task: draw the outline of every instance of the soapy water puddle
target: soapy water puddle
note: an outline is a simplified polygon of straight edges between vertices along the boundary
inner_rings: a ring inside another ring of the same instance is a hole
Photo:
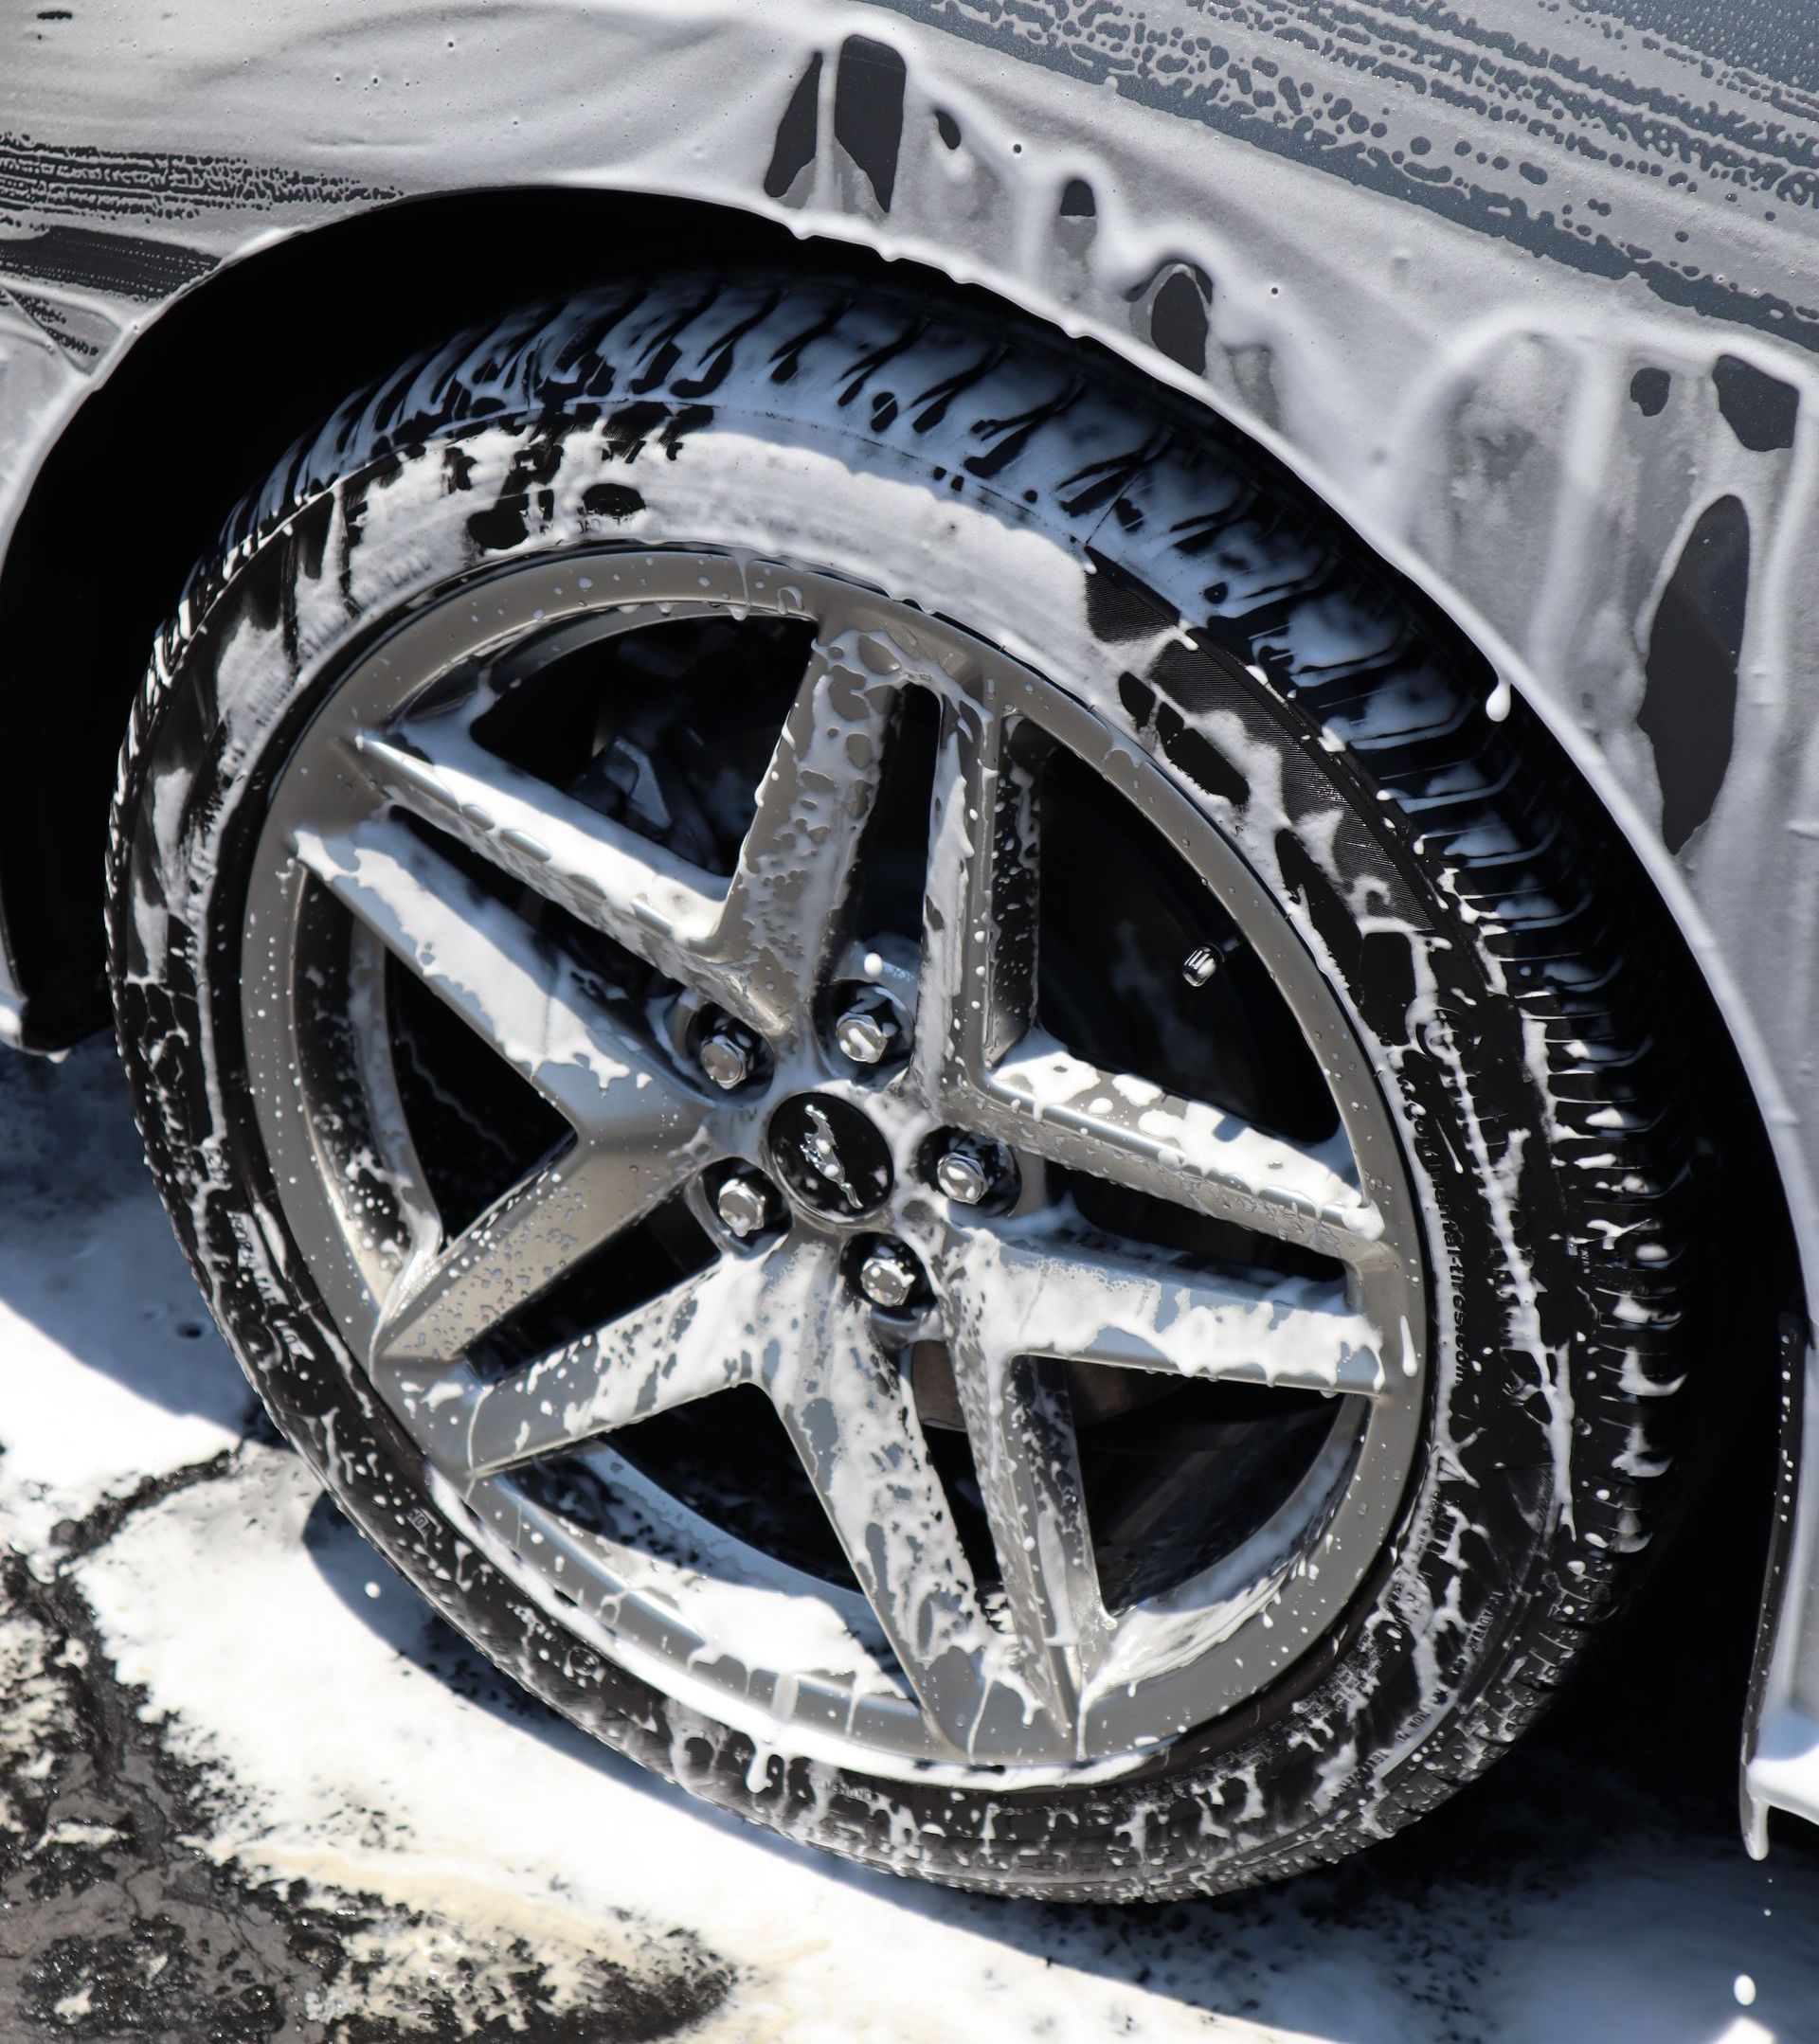
[[[1333,2043],[1739,2044],[1819,2039],[1819,1836],[1783,1819],[1766,1866],[1746,1859],[1734,1828],[1734,1750],[1759,1553],[1760,1493],[1742,1476],[1701,1513],[1677,1571],[1548,1722],[1482,1782],[1410,1832],[1343,1867],[1227,1901],[1111,1910],[982,1901],[840,1867],[709,1810],[603,1750],[513,1688],[432,1615],[347,1526],[267,1425],[201,1308],[144,1171],[109,1048],[92,1044],[60,1067],[0,1060],[0,2037],[369,2044],[452,2039],[596,2044],[639,2039],[1330,2039]]]

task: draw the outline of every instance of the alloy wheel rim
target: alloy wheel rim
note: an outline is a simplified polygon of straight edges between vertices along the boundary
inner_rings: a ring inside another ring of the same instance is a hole
[[[1368,1575],[1392,1528],[1420,1436],[1426,1318],[1423,1246],[1390,1111],[1338,1000],[1282,910],[1199,806],[1072,693],[956,624],[800,565],[676,549],[575,554],[513,565],[446,592],[368,647],[330,690],[279,771],[251,870],[241,985],[248,1076],[280,1207],[351,1355],[424,1455],[441,1506],[556,1619],[668,1694],[771,1744],[889,1774],[1067,1779],[1130,1765],[1259,1693],[1333,1623]],[[1337,1114],[1330,1140],[1295,1143],[1140,1074],[1099,1067],[1047,1033],[1036,1007],[1040,761],[1059,751],[1107,780],[1178,852],[1269,977],[1324,1070]],[[487,748],[475,727],[553,661],[647,630],[700,619],[801,620],[808,652],[729,874],[712,873]],[[1110,1609],[1101,1593],[1080,1449],[1079,1370],[1326,1394],[1333,1423],[1268,1518],[1166,1591]],[[398,972],[416,978],[557,1115],[568,1135],[465,1227],[447,1229],[412,1134],[395,1047]],[[761,1389],[785,1429],[852,1571],[838,1586],[729,1533],[621,1450],[642,1422],[740,1387]],[[489,1335],[669,1207],[685,1212],[711,1254],[619,1317],[498,1373],[475,1362]],[[913,698],[936,731],[919,941],[854,923],[874,798]],[[1066,1184],[1094,1179],[1322,1260],[1323,1276],[1212,1264],[1083,1228]],[[971,1558],[932,1453],[918,1357],[942,1351],[990,1544]],[[906,1296],[880,1304],[867,1260],[902,1256]],[[600,958],[635,963],[642,997],[628,999]]]

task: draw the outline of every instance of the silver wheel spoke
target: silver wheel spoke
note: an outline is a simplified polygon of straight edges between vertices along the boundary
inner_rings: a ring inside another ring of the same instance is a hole
[[[1045,1705],[1059,1743],[1071,1750],[1078,1744],[1081,1694],[1104,1652],[1110,1626],[1102,1600],[1067,1387],[1057,1368],[1001,1352],[982,1337],[981,1320],[993,1309],[959,1314],[950,1339],[955,1380],[1023,1669]]]
[[[1032,1031],[1016,1052],[991,1071],[971,1104],[976,1121],[987,1131],[1062,1165],[1355,1264],[1374,1255],[1383,1229],[1378,1212],[1336,1165],[1346,1154],[1341,1141],[1327,1154],[1304,1148],[1203,1103],[1184,1099],[1133,1075],[1107,1072],[1069,1052],[1054,1039]]]
[[[370,932],[566,1118],[577,1142],[488,1210],[429,1262],[405,1268],[387,1299],[374,1338],[373,1358],[454,1359],[478,1336],[677,1189],[699,1160],[705,1110],[630,1033],[616,1027],[599,987],[557,950],[395,822],[379,820],[333,841],[298,836],[297,855]]]
[[[464,1398],[442,1439],[456,1441],[463,1476],[482,1476],[565,1447],[748,1380],[762,1341],[769,1276],[761,1261],[726,1260],[500,1381],[480,1387]]]
[[[449,834],[512,876],[674,977],[687,978],[696,949],[720,912],[721,882],[482,748],[452,720],[428,720],[406,726],[396,740],[363,731],[355,741],[354,751],[363,771],[385,796]]]
[[[866,1316],[844,1289],[831,1252],[802,1251],[795,1260],[794,1300],[766,1365],[766,1385],[853,1569],[928,1718],[956,1752],[968,1752],[991,1704],[992,1667],[1002,1656],[982,1608],[941,1482],[928,1455],[906,1368],[880,1349]]]
[[[961,1104],[1029,1028],[1035,982],[1036,929],[1036,801],[1031,775],[1007,755],[1005,720],[964,700],[945,705],[931,816],[919,1013],[919,1053],[928,1085]]]
[[[1004,1354],[1060,1357],[1209,1379],[1377,1398],[1397,1389],[1380,1361],[1378,1337],[1368,1319],[1346,1303],[1342,1286],[1301,1278],[1231,1273],[1216,1277],[1133,1249],[1012,1241],[980,1230],[956,1259],[949,1281],[988,1302],[998,1348]]]
[[[493,1206],[424,1264],[406,1268],[386,1300],[371,1347],[375,1371],[425,1362],[453,1363],[477,1339],[679,1188],[693,1167],[690,1157],[635,1147],[603,1146],[567,1149]]]
[[[945,713],[931,829],[919,1015],[923,1069],[956,1119],[1053,1161],[1352,1263],[1370,1255],[1381,1232],[1381,1218],[1343,1170],[1350,1153],[1342,1137],[1324,1153],[1308,1150],[1131,1074],[1100,1070],[1034,1026],[1037,946],[1036,795],[1032,774],[1010,751],[1006,719],[962,701]]]
[[[826,976],[837,945],[858,843],[873,803],[897,688],[892,680],[866,671],[865,656],[880,667],[893,668],[896,656],[875,636],[847,635],[859,640],[859,650],[818,640],[757,793],[756,809],[711,936],[702,949],[711,969],[737,979],[742,1013],[772,1035],[784,1031]]]
[[[819,982],[835,943],[859,835],[869,814],[896,687],[844,646],[818,642],[759,789],[756,809],[730,882],[724,883],[487,752],[452,720],[430,720],[405,727],[398,741],[362,732],[354,747],[364,772],[388,798],[447,832],[535,891],[768,1033],[782,1033],[799,1010],[801,988]],[[875,666],[895,662],[880,638],[863,640]]]
[[[599,983],[399,824],[380,818],[334,839],[298,834],[297,854],[362,923],[583,1135],[629,1146],[661,1132],[679,1141],[698,1124],[702,1111],[628,1033],[614,1027]]]

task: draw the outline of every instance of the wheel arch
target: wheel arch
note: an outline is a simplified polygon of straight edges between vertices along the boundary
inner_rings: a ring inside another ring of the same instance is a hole
[[[11,679],[0,690],[0,979],[10,965],[23,1047],[54,1053],[106,1024],[100,938],[101,859],[115,760],[150,648],[197,560],[207,555],[240,497],[347,394],[421,347],[525,299],[560,296],[611,262],[804,260],[804,249],[778,224],[696,202],[589,189],[518,187],[452,192],[384,205],[255,245],[162,303],[94,381],[45,450],[0,558],[0,637]],[[95,506],[115,491],[145,493],[157,506],[123,551],[70,544],[91,522]],[[847,262],[880,260],[843,249]]]

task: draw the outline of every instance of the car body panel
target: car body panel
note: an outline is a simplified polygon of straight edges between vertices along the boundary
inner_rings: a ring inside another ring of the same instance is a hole
[[[1540,0],[1483,0],[1452,14],[1406,0],[1082,6],[1066,0],[533,0],[266,14],[208,1],[159,19],[126,9],[49,9],[9,21],[0,97],[0,541],[77,407],[170,302],[272,243],[368,208],[459,190],[558,185],[693,199],[931,265],[1106,346],[1221,412],[1275,452],[1455,618],[1558,737],[1653,875],[1716,994],[1760,1103],[1811,1289],[1819,1265],[1819,1081],[1810,1043],[1819,913],[1819,42],[1790,7],[1636,0],[1561,10]],[[1819,1439],[1793,1455],[1802,1407],[1819,1428],[1819,1378],[1803,1325],[1793,1340],[1786,1425],[1801,1493],[1776,1569],[1745,1766],[1755,1841],[1769,1803],[1819,1819]],[[0,1040],[20,1035],[22,1007],[0,936]]]

